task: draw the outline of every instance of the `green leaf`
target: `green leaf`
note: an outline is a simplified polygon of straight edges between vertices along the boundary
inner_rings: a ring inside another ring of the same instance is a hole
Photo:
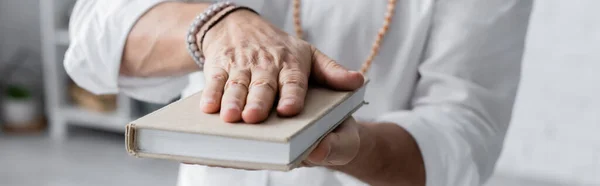
[[[6,96],[10,98],[17,99],[27,99],[31,97],[31,95],[27,89],[23,87],[15,85],[9,85],[6,90]]]

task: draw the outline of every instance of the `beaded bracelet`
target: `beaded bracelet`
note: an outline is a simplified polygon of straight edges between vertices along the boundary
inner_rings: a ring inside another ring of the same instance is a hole
[[[228,1],[224,1],[210,5],[207,10],[197,16],[191,24],[188,32],[186,36],[186,43],[188,50],[189,54],[190,54],[194,61],[200,68],[202,71],[204,64],[204,57],[201,46],[196,42],[197,40],[196,35],[200,32],[202,27],[210,20],[216,15],[220,12],[229,7],[237,7],[232,2]],[[202,39],[206,33],[209,29],[204,29],[202,32]],[[228,12],[230,12],[236,9],[229,9]],[[211,25],[215,25],[216,21],[211,24]]]

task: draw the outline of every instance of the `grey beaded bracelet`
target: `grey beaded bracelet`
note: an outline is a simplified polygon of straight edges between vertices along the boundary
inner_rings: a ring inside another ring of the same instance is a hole
[[[192,23],[186,36],[186,43],[189,53],[195,62],[200,68],[202,71],[204,64],[204,57],[201,46],[197,42],[196,36],[200,31],[203,26],[216,15],[223,10],[231,6],[236,6],[232,2],[228,1],[223,1],[225,2],[220,2],[210,5],[207,10],[197,16]],[[206,32],[210,29],[206,29],[202,32]]]

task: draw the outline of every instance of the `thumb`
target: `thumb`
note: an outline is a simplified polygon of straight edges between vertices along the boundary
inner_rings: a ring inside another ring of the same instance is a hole
[[[355,123],[349,123],[352,122],[356,122],[352,118],[344,122],[336,131],[327,135],[313,151],[309,156],[307,160],[309,164],[315,165],[326,166],[345,165],[352,161],[357,156],[360,146],[360,139],[359,135],[358,128]]]
[[[312,72],[311,76],[319,83],[323,85],[328,86],[335,89],[342,90],[354,90],[359,88],[363,85],[364,81],[364,77],[360,72],[354,71],[350,71],[340,65],[317,49],[312,46],[313,56]]]

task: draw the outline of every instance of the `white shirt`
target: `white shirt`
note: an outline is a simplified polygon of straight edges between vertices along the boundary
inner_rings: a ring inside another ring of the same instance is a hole
[[[393,122],[406,129],[415,139],[422,153],[425,162],[427,186],[448,186],[481,185],[491,174],[502,147],[503,140],[510,120],[512,107],[520,75],[520,67],[529,15],[532,4],[532,0],[398,0],[390,29],[368,74],[371,81],[368,86],[366,100],[371,103],[358,111],[354,116],[360,119]],[[183,93],[184,97],[202,89],[204,75],[197,73],[187,76],[152,78],[121,77],[118,72],[122,52],[128,32],[142,14],[150,8],[163,0],[87,0],[78,2],[71,17],[70,30],[71,44],[66,54],[64,64],[67,72],[78,85],[98,94],[124,93],[134,98],[156,102],[165,102]],[[350,69],[358,69],[367,57],[374,39],[383,21],[388,1],[344,0],[303,0],[301,16],[307,40],[328,55]],[[276,185],[301,186],[310,185],[325,186],[348,185],[365,185],[350,176],[322,168],[300,168],[290,172],[250,171],[216,168],[194,165],[181,165],[178,185],[183,186]],[[289,33],[294,33],[290,1],[276,0],[237,0],[239,4],[247,5],[260,12],[262,16]]]

